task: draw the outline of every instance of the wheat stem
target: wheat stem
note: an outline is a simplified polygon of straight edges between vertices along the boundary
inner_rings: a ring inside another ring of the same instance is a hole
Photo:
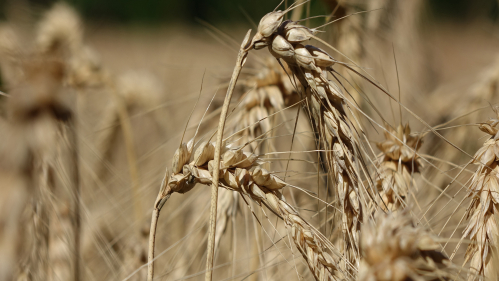
[[[159,218],[160,212],[164,204],[169,198],[172,192],[168,185],[168,180],[169,174],[167,169],[165,175],[160,188],[156,201],[155,200],[152,216],[149,236],[148,251],[148,267],[147,280],[152,281],[154,277],[154,254],[156,234],[158,218]]]
[[[157,225],[158,220],[160,212],[160,209],[156,208],[154,208],[152,215],[150,233],[149,239],[148,254],[148,279],[146,280],[153,280],[154,272],[154,264],[153,266],[155,242]]]
[[[80,192],[81,194],[78,155],[79,155],[78,148],[77,132],[76,130],[74,116],[71,116],[66,124],[68,131],[68,136],[71,153],[71,178],[74,195],[73,196],[73,240],[73,255],[74,259],[72,268],[73,272],[73,280],[77,281],[81,280],[80,264],[81,242],[81,211]]]
[[[219,121],[217,133],[217,139],[215,149],[215,156],[214,160],[216,169],[214,169],[213,182],[211,193],[211,205],[210,210],[209,231],[207,251],[207,256],[205,280],[210,281],[212,280],[212,273],[215,241],[216,223],[218,192],[218,188],[220,159],[223,135],[223,131],[230,102],[236,83],[247,56],[249,50],[246,48],[249,42],[251,31],[250,29],[246,35],[239,51],[237,61],[229,85],[223,106]]]

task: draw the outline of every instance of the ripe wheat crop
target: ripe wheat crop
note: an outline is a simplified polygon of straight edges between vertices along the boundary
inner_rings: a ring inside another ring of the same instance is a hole
[[[126,50],[145,48],[151,57],[155,68],[141,69],[131,55],[121,56],[113,37],[84,33],[85,23],[69,4],[59,3],[32,19],[29,27],[9,16],[0,26],[0,247],[0,280],[334,280],[391,281],[414,280],[497,280],[499,262],[497,214],[499,201],[499,108],[497,104],[497,61],[473,78],[453,109],[434,101],[451,99],[444,86],[432,92],[421,84],[445,82],[428,78],[430,61],[421,22],[429,6],[423,1],[324,1],[324,15],[311,15],[312,7],[317,1],[283,1],[262,16],[245,35],[239,27],[228,30],[200,20],[209,36],[190,36],[200,31],[180,28],[167,38],[171,49],[164,51],[143,34],[128,42],[139,44]],[[185,40],[191,48],[177,48]],[[213,60],[208,53],[221,53]],[[172,67],[170,61],[182,62]],[[130,65],[126,70],[117,66]]]

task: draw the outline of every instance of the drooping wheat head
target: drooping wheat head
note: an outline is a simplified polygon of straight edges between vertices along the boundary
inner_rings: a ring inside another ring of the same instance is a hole
[[[333,66],[336,61],[325,51],[311,45],[300,44],[312,38],[317,31],[290,21],[283,21],[282,12],[278,11],[267,14],[261,19],[257,33],[253,38],[251,47],[258,49],[268,47],[269,51],[276,59],[285,61],[295,78],[296,77],[300,84],[294,78],[295,86],[306,100],[306,108],[312,121],[313,127],[318,139],[318,146],[325,151],[324,155],[326,165],[337,191],[341,213],[341,218],[344,241],[344,252],[351,264],[357,264],[360,256],[358,247],[360,226],[362,220],[362,207],[360,194],[361,178],[361,172],[365,170],[355,128],[347,115],[349,107],[340,87],[328,78],[328,71],[333,73]]]

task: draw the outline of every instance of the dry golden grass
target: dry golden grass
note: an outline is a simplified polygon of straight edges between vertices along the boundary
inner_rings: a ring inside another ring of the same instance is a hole
[[[497,116],[487,121],[491,106],[483,107],[481,100],[496,104],[497,62],[488,67],[482,75],[469,80],[466,95],[454,100],[441,87],[430,95],[431,84],[445,83],[429,77],[428,47],[421,38],[432,39],[420,31],[425,7],[423,1],[373,1],[368,4],[357,1],[327,1],[335,15],[326,17],[326,22],[347,16],[321,28],[308,26],[309,1],[285,2],[287,9],[279,8],[262,17],[256,30],[239,43],[230,37],[242,38],[242,28],[221,26],[230,36],[213,26],[206,25],[214,39],[202,32],[179,26],[160,35],[148,32],[119,34],[119,26],[84,35],[85,25],[69,5],[57,4],[33,22],[30,30],[17,25],[15,20],[0,24],[0,73],[2,80],[0,109],[0,280],[185,280],[190,279],[247,280],[495,280],[497,272],[497,157]],[[475,133],[477,125],[486,135],[485,145]],[[379,8],[385,9],[350,15],[356,12]],[[236,63],[230,83],[228,76]],[[481,56],[490,59],[492,51]]]

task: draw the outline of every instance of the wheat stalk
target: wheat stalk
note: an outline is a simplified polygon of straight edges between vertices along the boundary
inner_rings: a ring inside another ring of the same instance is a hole
[[[247,47],[251,30],[249,30],[246,35],[239,51],[237,61],[229,85],[220,116],[217,132],[217,139],[214,153],[215,161],[215,167],[219,166],[220,157],[222,144],[223,132],[225,125],[226,118],[229,106],[236,83],[241,70],[246,60],[248,52]],[[218,169],[215,169],[211,195],[211,201],[209,231],[207,251],[207,256],[205,280],[211,281],[212,277],[213,259],[214,253],[216,226],[217,207],[218,199]]]
[[[217,131],[217,140],[214,146],[211,143],[205,142],[202,147],[208,149],[213,156],[219,161],[221,152],[223,133],[229,105],[238,77],[247,57],[248,51],[247,47],[251,30],[249,30],[246,35],[242,43],[239,51],[237,61],[229,85],[222,109]],[[156,236],[157,222],[161,208],[169,197],[172,191],[166,181],[166,175],[161,186],[160,191],[155,202],[152,217],[149,243],[148,266],[148,281],[152,281],[154,277],[154,248]],[[216,170],[212,188],[211,201],[209,231],[207,251],[207,258],[205,280],[211,280],[212,276],[213,259],[215,247],[216,225],[218,197],[218,170]],[[188,162],[191,156],[194,143],[194,139],[187,143],[182,143],[175,153],[172,164],[173,173],[175,174],[181,171],[184,164]]]
[[[256,74],[249,77],[244,80],[244,88],[245,92],[238,103],[238,107],[234,117],[232,118],[229,126],[233,133],[226,140],[230,139],[235,141],[230,146],[247,145],[254,153],[259,154],[262,152],[265,141],[255,142],[254,140],[271,130],[271,124],[268,117],[282,110],[286,104],[296,99],[296,92],[287,78],[286,72],[273,60],[267,59]],[[232,192],[225,190],[221,190],[222,194],[219,200],[217,215],[217,228],[215,238],[215,243],[214,252],[217,253],[220,245],[220,241],[227,228],[227,224],[230,217],[234,221],[238,211],[238,196]],[[209,152],[210,159],[214,158],[214,153],[215,143],[203,142],[199,147],[205,147]],[[200,157],[196,153],[194,157],[198,162],[205,163],[205,156]],[[273,148],[273,142],[268,142],[269,146]],[[258,246],[254,249],[258,252]]]

